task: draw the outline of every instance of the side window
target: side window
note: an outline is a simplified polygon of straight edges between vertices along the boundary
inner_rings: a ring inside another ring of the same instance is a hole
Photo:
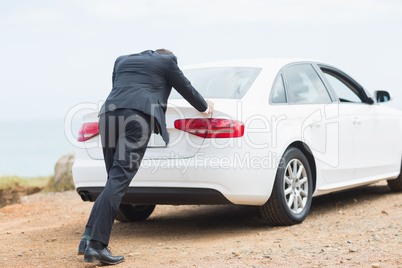
[[[341,102],[345,102],[362,103],[363,101],[361,97],[359,95],[359,90],[355,88],[351,85],[336,76],[329,73],[324,70],[323,71],[325,76],[329,83],[332,87]]]
[[[287,101],[285,90],[283,82],[282,75],[278,75],[275,81],[271,90],[271,103],[279,104],[282,103],[286,103]]]
[[[284,76],[286,82],[288,97],[289,102],[295,104],[324,104],[329,103],[332,101],[327,90],[324,85],[317,73],[314,69],[310,64],[299,64],[288,67],[283,70]]]

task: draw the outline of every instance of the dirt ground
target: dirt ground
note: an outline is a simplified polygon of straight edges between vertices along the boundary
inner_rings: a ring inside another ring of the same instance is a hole
[[[391,192],[384,182],[340,193],[314,198],[310,214],[302,224],[286,227],[270,227],[265,224],[255,207],[241,206],[158,206],[147,221],[136,223],[114,223],[110,246],[114,255],[124,255],[127,260],[116,267],[296,267],[402,267],[402,193]],[[82,256],[77,256],[77,249],[92,203],[82,202],[77,193],[73,191],[59,193],[37,194],[24,197],[19,204],[10,205],[0,209],[0,267],[90,267],[94,264],[85,264]]]

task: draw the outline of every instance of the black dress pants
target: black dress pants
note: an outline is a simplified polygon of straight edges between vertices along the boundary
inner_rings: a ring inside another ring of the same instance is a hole
[[[103,152],[108,178],[104,189],[96,200],[94,204],[86,226],[86,232],[91,234],[91,239],[102,243],[108,245],[114,219],[122,199],[128,188],[130,183],[138,170],[147,147],[148,142],[153,129],[151,126],[151,116],[136,110],[128,109],[120,109],[101,115],[99,122],[99,129],[101,137]]]

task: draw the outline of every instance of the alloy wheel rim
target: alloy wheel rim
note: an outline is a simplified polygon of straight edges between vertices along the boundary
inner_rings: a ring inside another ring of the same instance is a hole
[[[308,176],[305,168],[303,164],[300,160],[296,159],[291,159],[287,165],[284,175],[284,194],[286,203],[288,207],[292,213],[298,214],[302,213],[307,204],[308,198]]]

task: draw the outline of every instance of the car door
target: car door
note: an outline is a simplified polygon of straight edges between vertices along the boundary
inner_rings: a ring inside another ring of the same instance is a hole
[[[292,109],[302,123],[300,131],[302,140],[308,145],[314,156],[317,166],[317,178],[323,178],[327,182],[317,179],[317,188],[325,187],[325,183],[332,183],[353,178],[354,168],[354,159],[352,138],[353,134],[350,118],[339,112],[338,107],[338,103],[334,101],[317,72],[313,65],[309,63],[302,63],[289,66],[283,69],[283,72],[286,83],[286,90],[288,97],[288,101]]]
[[[332,67],[324,66],[319,66],[323,73],[326,81],[335,92],[339,99],[339,111],[340,115],[349,117],[352,123],[353,135],[354,163],[355,166],[354,179],[374,177],[389,172],[395,164],[395,159],[399,159],[396,154],[400,154],[399,147],[395,146],[396,142],[399,125],[396,118],[386,112],[386,108],[373,102],[367,95],[363,88],[347,75],[340,71]]]

